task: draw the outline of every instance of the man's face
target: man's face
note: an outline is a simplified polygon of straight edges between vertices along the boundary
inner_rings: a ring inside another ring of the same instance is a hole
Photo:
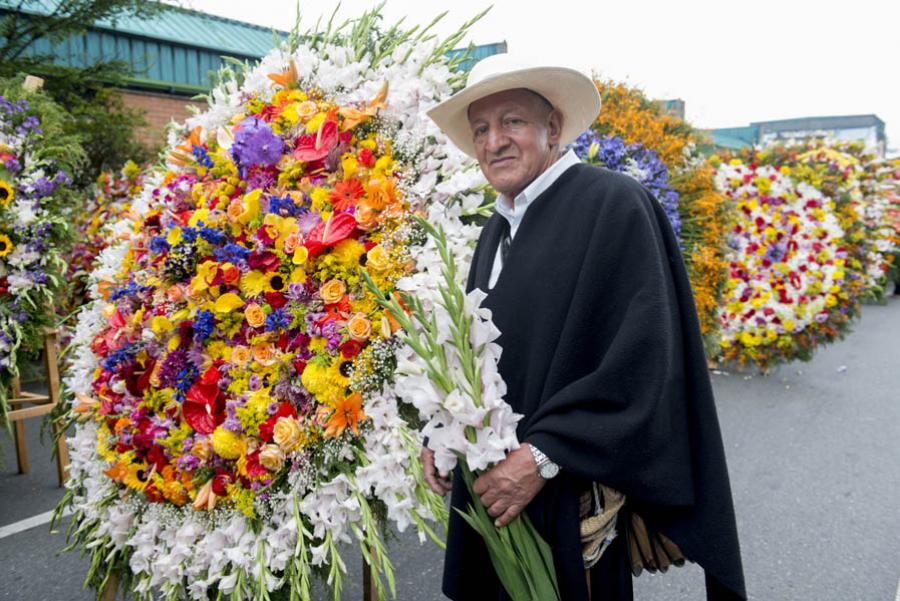
[[[468,116],[477,159],[484,175],[495,189],[511,200],[552,164],[558,156],[558,147],[561,128],[561,116],[538,95],[526,89],[514,89],[496,93],[478,100],[469,106]]]

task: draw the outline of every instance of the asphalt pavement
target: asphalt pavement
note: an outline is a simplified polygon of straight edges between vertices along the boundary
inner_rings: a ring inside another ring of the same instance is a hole
[[[893,298],[884,306],[866,306],[853,334],[818,353],[811,363],[781,366],[766,376],[752,373],[713,373],[713,381],[728,458],[749,596],[758,601],[900,601],[900,345],[900,299]],[[65,541],[62,532],[50,532],[47,523],[7,536],[5,528],[52,509],[62,494],[50,458],[50,444],[38,441],[39,422],[33,419],[26,425],[31,455],[31,473],[18,475],[11,440],[2,432],[3,459],[0,474],[0,600],[33,601],[69,601],[94,599],[80,585],[88,563],[76,553],[58,554]],[[420,545],[415,537],[405,533],[389,544],[397,576],[398,598],[402,601],[443,601],[440,591],[441,552],[431,544]],[[694,565],[657,575],[644,575],[634,580],[637,601],[691,601],[704,599],[702,572]],[[361,599],[360,560],[351,554],[344,600]],[[331,599],[320,585],[315,598]]]

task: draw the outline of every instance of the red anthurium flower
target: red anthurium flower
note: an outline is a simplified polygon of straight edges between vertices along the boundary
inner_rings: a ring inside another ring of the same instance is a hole
[[[297,141],[294,152],[294,157],[298,160],[308,163],[322,160],[328,155],[330,151],[336,147],[339,141],[339,130],[337,122],[332,120],[326,120],[321,126],[319,130],[316,134],[309,134],[300,136]]]
[[[157,472],[161,472],[168,464],[168,460],[165,455],[161,447],[157,445],[153,445],[147,453],[147,461],[155,465]]]
[[[356,220],[353,216],[346,213],[332,214],[328,220],[320,223],[313,227],[309,234],[305,243],[309,256],[314,256],[320,252],[325,248],[332,246],[348,238],[356,228]]]
[[[200,380],[202,384],[207,385],[217,385],[221,375],[219,371],[216,366],[212,366],[205,371],[202,375]]]
[[[185,420],[195,432],[202,434],[210,434],[214,431],[216,426],[224,420],[224,416],[219,409],[217,402],[220,392],[217,384],[204,384],[198,381],[189,389],[182,407],[182,412]]]

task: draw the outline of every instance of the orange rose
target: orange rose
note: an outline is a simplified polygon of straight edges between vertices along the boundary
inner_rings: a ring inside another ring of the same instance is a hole
[[[169,301],[173,302],[177,302],[181,300],[184,296],[184,290],[182,286],[178,284],[176,284],[169,287],[166,292],[166,295]]]
[[[312,118],[318,112],[318,108],[315,102],[306,100],[296,105],[295,110],[300,119],[305,122]]]
[[[335,279],[327,282],[320,288],[319,292],[322,299],[326,304],[331,304],[339,302],[343,297],[346,292],[346,286],[343,281]]]
[[[238,221],[239,217],[244,213],[244,208],[243,201],[239,198],[235,198],[228,206],[227,211],[228,218],[232,221]]]
[[[248,362],[251,356],[250,350],[246,346],[238,345],[232,349],[230,357],[230,362],[237,366],[243,366]]]
[[[265,323],[266,315],[261,306],[255,303],[249,303],[246,307],[244,312],[246,320],[250,326],[256,328],[261,326]]]
[[[365,231],[370,231],[378,226],[378,213],[367,200],[363,200],[358,203],[356,208],[355,217],[358,227]]]
[[[259,343],[254,345],[252,351],[254,360],[258,363],[265,366],[271,365],[275,361],[276,349],[272,343]]]
[[[364,313],[360,312],[353,315],[347,325],[350,338],[359,342],[363,342],[369,338],[371,334],[372,326],[371,322]]]
[[[377,245],[368,251],[367,256],[366,267],[378,271],[385,271],[390,265],[390,258],[388,253],[383,246]]]
[[[287,236],[284,241],[283,250],[285,254],[293,254],[297,247],[300,243],[300,234],[298,231],[294,231]]]
[[[226,283],[231,284],[235,283],[240,277],[241,273],[239,269],[234,265],[227,262],[222,264],[220,268],[221,268],[224,280]]]

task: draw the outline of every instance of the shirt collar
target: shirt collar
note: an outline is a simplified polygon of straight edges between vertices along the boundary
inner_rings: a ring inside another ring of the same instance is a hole
[[[512,206],[509,206],[508,200],[502,193],[495,204],[496,211],[508,221],[513,228],[518,225],[529,205],[547,189],[570,167],[580,162],[573,150],[569,150],[558,159],[546,170],[537,177],[520,193],[514,199]]]

